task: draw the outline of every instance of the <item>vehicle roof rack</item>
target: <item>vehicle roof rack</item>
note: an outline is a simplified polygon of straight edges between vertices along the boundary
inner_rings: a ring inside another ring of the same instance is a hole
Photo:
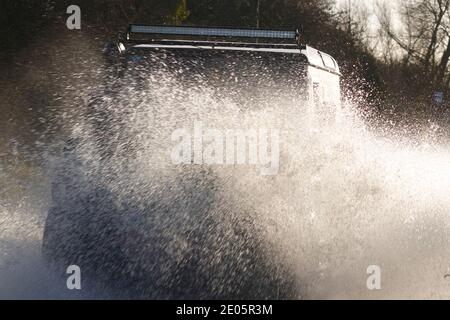
[[[299,45],[299,34],[298,30],[283,30],[228,28],[195,27],[185,26],[164,26],[137,24],[130,24],[125,40],[135,42],[151,42],[163,40],[180,40],[199,39],[203,38],[209,42],[214,42],[211,40],[226,39],[233,39],[240,40],[244,38],[249,39],[255,39],[257,44],[261,40],[282,43],[287,43]],[[135,38],[136,34],[145,37],[141,39]]]

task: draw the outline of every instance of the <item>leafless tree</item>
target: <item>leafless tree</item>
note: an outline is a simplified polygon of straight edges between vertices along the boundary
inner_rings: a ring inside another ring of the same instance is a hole
[[[346,0],[342,7],[337,14],[338,22],[340,23],[341,29],[345,30],[350,36],[365,45],[369,45],[370,39],[368,24],[369,18],[369,12],[367,7],[365,3],[361,1],[350,0]]]
[[[399,48],[403,49],[405,53],[404,57],[406,63],[415,63],[422,66],[425,74],[435,80],[436,84],[442,84],[447,74],[448,65],[450,60],[450,0],[403,0],[398,11],[403,26],[398,30],[392,27],[392,18],[387,12],[387,7],[379,2],[377,15],[384,35],[394,41]]]

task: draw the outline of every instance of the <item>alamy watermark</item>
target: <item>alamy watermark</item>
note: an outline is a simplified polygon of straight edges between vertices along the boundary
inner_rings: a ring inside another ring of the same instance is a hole
[[[372,265],[368,267],[366,271],[369,276],[366,281],[366,285],[369,290],[381,290],[381,268],[376,265]]]
[[[66,21],[66,25],[69,30],[80,30],[81,28],[81,10],[79,6],[75,5],[70,5],[67,9],[66,13],[70,15]]]
[[[172,142],[176,143],[172,149],[171,156],[173,164],[178,165],[182,164],[187,165],[226,165],[230,166],[243,165],[247,165],[260,166],[260,173],[264,176],[272,176],[278,174],[280,165],[280,137],[279,130],[273,129],[250,129],[246,130],[238,129],[230,129],[222,130],[204,127],[203,123],[199,121],[194,123],[193,130],[185,129],[177,129],[172,134]]]
[[[81,270],[79,266],[75,265],[72,265],[67,268],[66,272],[69,276],[66,281],[66,285],[69,290],[81,290]]]

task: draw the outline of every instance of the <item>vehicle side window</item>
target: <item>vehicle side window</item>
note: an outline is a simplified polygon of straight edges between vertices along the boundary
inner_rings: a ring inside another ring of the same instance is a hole
[[[308,48],[308,57],[311,64],[322,67],[324,66],[324,63],[322,58],[318,50],[312,49],[313,48]]]
[[[329,68],[335,71],[336,67],[334,60],[328,54],[322,53],[321,54],[325,67]]]

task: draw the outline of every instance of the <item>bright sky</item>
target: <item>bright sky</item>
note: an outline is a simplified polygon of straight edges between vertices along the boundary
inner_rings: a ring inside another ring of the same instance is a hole
[[[354,11],[361,7],[366,7],[370,16],[368,20],[368,29],[370,33],[374,38],[375,43],[376,42],[377,32],[380,27],[377,15],[377,5],[385,5],[391,10],[392,18],[392,26],[397,29],[401,28],[401,22],[399,17],[397,13],[399,0],[336,0],[336,6],[337,10],[342,9],[348,8],[350,2]]]
[[[393,17],[394,19],[393,23],[399,26],[400,22],[397,16],[396,20],[396,14],[398,7],[398,0],[336,0],[337,8],[347,8],[350,2],[355,9],[359,6],[365,6],[368,10],[371,15],[369,22],[370,24],[374,24],[374,27],[378,27],[378,20],[376,16],[376,10],[377,4],[388,5],[386,6],[392,10]]]

